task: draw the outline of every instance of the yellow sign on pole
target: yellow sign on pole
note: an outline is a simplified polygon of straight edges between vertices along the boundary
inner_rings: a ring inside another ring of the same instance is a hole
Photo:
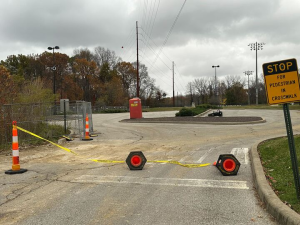
[[[274,62],[271,62],[263,64],[263,69],[265,84],[266,93],[268,102],[270,105],[277,104],[282,104],[300,101],[300,94],[299,77],[297,63],[296,59],[289,59],[287,60],[278,61]]]

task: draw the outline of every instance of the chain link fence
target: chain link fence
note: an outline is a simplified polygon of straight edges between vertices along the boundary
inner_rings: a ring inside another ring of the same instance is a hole
[[[67,99],[61,99],[59,103],[42,103],[20,104],[14,104],[0,105],[0,150],[8,148],[11,146],[12,138],[12,121],[16,121],[17,125],[25,129],[46,139],[54,141],[63,135],[73,138],[79,138],[81,139],[85,137],[86,117],[88,115],[89,123],[89,128],[90,134],[94,133],[92,113],[128,112],[129,112],[128,106],[104,106],[96,105],[92,106],[90,102],[81,101],[71,102]],[[19,144],[34,144],[42,141],[29,134],[19,131],[18,134],[19,140]],[[143,106],[143,108],[149,108],[149,106]]]
[[[62,100],[60,104],[48,103],[18,104],[0,105],[0,149],[6,149],[11,145],[12,139],[12,121],[16,121],[17,125],[48,140],[57,140],[62,135],[67,135],[70,137],[76,137],[83,138],[84,136],[86,119],[86,115],[88,115],[89,121],[90,133],[93,133],[92,106],[90,102],[79,101],[70,103],[66,100]],[[19,140],[19,144],[34,144],[42,141],[31,135],[19,130],[18,134]]]

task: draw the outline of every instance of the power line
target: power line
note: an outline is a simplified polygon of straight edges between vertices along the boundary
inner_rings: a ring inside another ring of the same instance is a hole
[[[157,67],[153,67],[156,71],[160,72],[163,76],[159,78],[165,78],[166,75],[165,74],[162,70]],[[150,62],[151,63],[150,59],[148,58],[143,50],[140,51],[144,54],[140,56],[147,60],[148,64]]]
[[[146,31],[149,26],[150,23],[151,25],[152,15],[153,17],[154,5],[153,7],[153,11],[152,9],[151,11],[152,5],[153,0],[152,2],[151,0],[149,11],[149,20],[147,21],[145,27],[146,29]],[[152,13],[150,12],[152,11]]]
[[[167,42],[172,31],[178,19],[185,4],[187,0],[185,0],[181,8],[174,21],[172,27],[171,25],[171,29],[170,29],[168,34],[158,54],[160,54],[162,50]],[[157,56],[156,58],[153,64],[155,64],[157,59]]]
[[[141,29],[144,33],[146,35],[150,38],[149,39],[158,49],[159,47],[148,35],[141,26]],[[166,57],[166,59],[167,57],[169,61],[172,62],[172,60],[163,52],[162,52]],[[158,53],[157,52],[157,54],[158,54]]]
[[[158,0],[155,0],[155,1],[153,5],[151,16],[148,25],[149,23],[149,26],[147,26],[146,25],[145,30],[148,30],[149,38],[151,35],[152,29],[155,21],[158,9],[158,8],[157,8],[155,17],[153,21],[153,23],[152,23],[152,19],[154,14],[156,2]],[[148,41],[149,40],[146,40],[146,44]],[[159,7],[159,5],[157,6]],[[151,25],[152,24],[152,27]]]
[[[148,49],[149,49],[157,56],[158,53],[156,52],[155,51],[151,45],[149,44],[151,43],[146,44],[144,40],[142,40],[145,44]],[[163,60],[159,55],[158,57],[163,64],[170,70],[172,69],[163,61]],[[147,35],[143,28],[141,28],[143,32],[142,34],[141,32],[142,37],[145,39],[144,33],[146,35]],[[171,61],[169,62],[172,62],[168,56],[164,53],[163,54],[167,57],[167,59]],[[156,46],[157,46],[151,39],[147,39],[153,42],[152,43]],[[152,69],[153,68],[154,68],[154,64],[153,67],[151,69],[149,67],[149,73]],[[149,59],[151,61],[150,64],[153,64],[153,61]],[[145,52],[144,54],[146,54]]]
[[[148,46],[148,49],[152,51],[155,55],[159,54],[157,53],[148,45],[147,45],[143,39],[138,39],[140,40],[144,43],[147,48]],[[160,57],[158,58],[162,61],[160,62],[163,62],[168,69],[171,70],[171,69]]]
[[[155,77],[155,80],[160,79],[158,80],[163,80],[166,82],[164,83],[169,83],[170,81],[170,80],[163,71],[155,67],[154,70],[154,72],[158,75],[156,75],[153,73],[149,74],[149,76],[154,77]],[[146,56],[144,52],[142,50],[143,55],[141,55],[142,58],[149,63],[148,58],[143,56]]]
[[[154,24],[155,24],[156,19],[159,7],[160,3],[160,0],[159,0],[156,12],[154,20],[151,28],[149,37],[151,37],[152,32]]]
[[[143,14],[143,18],[141,26],[143,26],[145,21],[147,12],[147,7],[148,1],[149,0],[144,0]],[[147,3],[145,2],[147,1]]]
[[[132,39],[129,38],[135,34],[132,32],[134,28],[134,27],[130,30],[129,34],[125,40],[127,40],[123,43],[122,47],[125,46],[127,46],[128,42]]]
[[[131,51],[135,42],[133,40],[135,39],[133,39],[130,44],[128,48],[126,48],[127,53],[124,53],[123,57],[124,57],[125,60],[130,53],[131,52],[133,51]],[[122,49],[125,50],[125,48]]]
[[[147,37],[145,37],[146,42],[145,43],[146,45],[149,41],[149,39],[151,35],[153,28],[157,15],[158,9],[160,4],[160,0],[159,1],[157,5],[156,11],[154,19],[152,19],[154,15],[156,3],[158,1],[156,0],[155,1],[154,3],[153,1],[147,4],[146,6],[148,6],[145,15],[145,20],[141,25],[141,30],[142,28]],[[144,10],[145,12],[145,9]]]

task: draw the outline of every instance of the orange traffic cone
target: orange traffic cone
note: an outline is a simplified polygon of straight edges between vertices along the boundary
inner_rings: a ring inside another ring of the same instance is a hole
[[[85,137],[81,140],[85,141],[89,141],[94,139],[90,138],[89,131],[89,121],[88,114],[86,114],[86,118],[85,133]]]
[[[18,139],[17,128],[16,121],[13,121],[12,123],[13,127],[12,132],[12,169],[4,172],[6,173],[4,174],[16,174],[23,173],[27,171],[27,169],[22,169],[20,168],[19,159],[19,152]]]

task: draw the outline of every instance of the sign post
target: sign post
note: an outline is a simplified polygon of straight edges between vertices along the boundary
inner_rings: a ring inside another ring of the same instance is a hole
[[[286,126],[286,129],[288,138],[288,142],[290,151],[290,155],[291,159],[293,172],[294,176],[294,180],[296,189],[297,198],[300,199],[300,187],[299,172],[298,167],[297,158],[294,140],[293,132],[290,114],[289,110],[289,106],[288,104],[284,104],[283,107],[284,114]]]
[[[270,105],[275,104],[283,104],[283,108],[289,147],[295,184],[296,192],[298,200],[300,199],[300,186],[299,171],[298,167],[296,151],[295,146],[292,126],[288,103],[300,101],[300,94],[299,77],[297,63],[296,59],[289,59],[280,61],[267,63],[263,64],[263,69],[265,82],[265,86],[267,97],[268,102]]]

